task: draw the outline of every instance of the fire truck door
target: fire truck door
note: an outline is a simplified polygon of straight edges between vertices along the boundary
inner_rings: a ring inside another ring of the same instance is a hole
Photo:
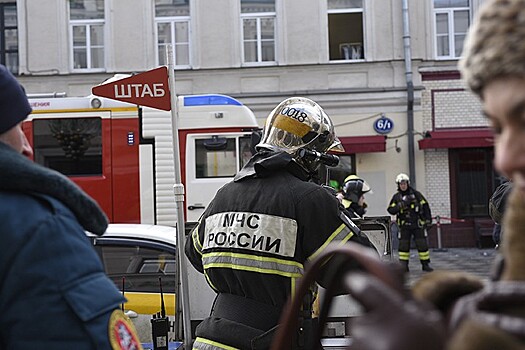
[[[225,133],[221,134],[210,135],[196,134],[187,136],[186,151],[186,198],[187,222],[193,222],[197,221],[218,190],[225,184],[233,180],[234,176],[243,165],[248,161],[251,156],[250,146],[251,144],[251,136],[243,133]]]
[[[87,193],[96,200],[111,220],[113,215],[112,202],[111,126],[109,112],[98,111],[95,116],[91,113],[54,113],[33,115],[30,122],[24,123],[24,129],[34,149],[34,158],[35,162],[58,171],[69,177]]]

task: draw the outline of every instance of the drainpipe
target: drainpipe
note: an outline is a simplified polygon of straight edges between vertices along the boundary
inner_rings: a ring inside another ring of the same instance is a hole
[[[407,125],[408,147],[409,169],[409,175],[412,186],[416,187],[415,160],[414,137],[414,89],[412,77],[411,52],[409,19],[408,6],[408,0],[402,0],[403,24],[403,33],[405,64],[405,70],[407,89]]]

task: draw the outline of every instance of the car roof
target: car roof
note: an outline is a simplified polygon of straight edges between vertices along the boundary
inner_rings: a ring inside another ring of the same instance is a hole
[[[87,235],[91,237],[96,237],[97,239],[112,238],[128,238],[159,241],[174,246],[176,245],[176,228],[174,227],[161,225],[139,224],[109,224],[105,233],[101,236],[96,236],[88,231]]]

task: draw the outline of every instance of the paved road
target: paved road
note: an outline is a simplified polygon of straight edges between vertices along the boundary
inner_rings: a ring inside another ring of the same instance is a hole
[[[486,280],[490,279],[492,264],[498,251],[491,249],[465,248],[450,248],[441,250],[430,250],[431,266],[436,270],[448,270],[465,271],[478,276]],[[413,249],[410,253],[410,260],[409,267],[410,271],[407,277],[407,282],[409,286],[426,272],[421,271],[421,265],[418,257],[417,250]]]

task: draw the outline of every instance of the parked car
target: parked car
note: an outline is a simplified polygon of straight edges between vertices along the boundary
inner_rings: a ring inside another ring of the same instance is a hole
[[[182,335],[182,323],[175,324],[176,308],[176,298],[178,282],[178,269],[176,247],[176,229],[170,226],[139,224],[110,224],[105,234],[101,236],[97,236],[87,233],[93,245],[103,262],[107,275],[124,294],[128,301],[123,306],[125,312],[134,323],[141,341],[146,344],[152,342],[151,320],[153,315],[161,311],[160,283],[162,288],[166,315],[170,322],[169,340],[174,342],[176,333],[174,328],[178,326]],[[190,311],[193,331],[199,322],[209,314],[215,295],[202,276],[190,266],[188,270],[188,279],[191,287],[190,300]]]

